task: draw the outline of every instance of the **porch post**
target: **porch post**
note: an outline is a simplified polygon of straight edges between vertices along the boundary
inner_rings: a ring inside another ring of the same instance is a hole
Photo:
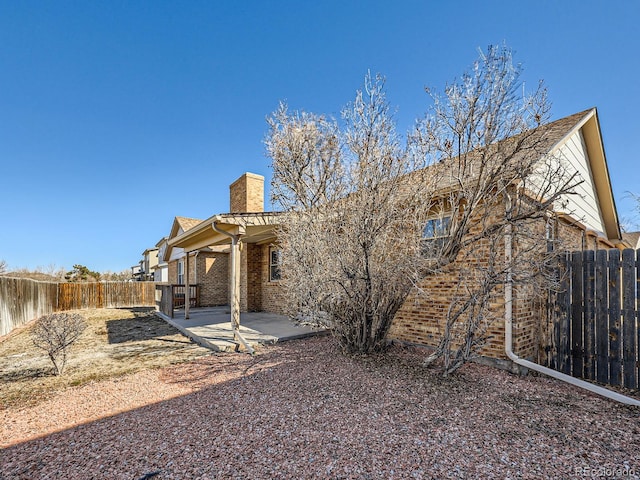
[[[244,346],[248,353],[254,354],[254,350],[248,342],[244,339],[239,330],[240,324],[240,279],[241,275],[240,268],[240,239],[246,232],[244,226],[236,225],[234,229],[235,233],[228,232],[219,228],[214,220],[212,226],[213,230],[230,238],[231,242],[230,257],[231,267],[229,283],[230,290],[231,324],[234,334],[234,340],[239,342]]]
[[[234,334],[239,330],[240,322],[240,248],[239,235],[231,235],[231,276],[230,280],[231,294],[230,302],[231,312],[231,321]]]
[[[189,252],[185,250],[185,256],[186,254],[185,261],[185,320],[190,318],[189,317],[190,298],[189,283],[190,270],[189,263]]]

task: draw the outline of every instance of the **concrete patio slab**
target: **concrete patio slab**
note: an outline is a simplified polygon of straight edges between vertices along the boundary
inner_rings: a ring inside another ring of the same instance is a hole
[[[179,330],[186,336],[203,346],[216,351],[233,352],[238,351],[239,345],[233,338],[233,332],[230,320],[230,310],[228,306],[218,307],[192,308],[189,313],[189,319],[184,319],[184,310],[175,310],[173,319],[157,311],[157,315]],[[321,333],[326,330],[294,324],[287,316],[263,312],[249,312],[240,314],[240,332],[247,342],[254,348],[259,344],[266,344],[301,338]]]

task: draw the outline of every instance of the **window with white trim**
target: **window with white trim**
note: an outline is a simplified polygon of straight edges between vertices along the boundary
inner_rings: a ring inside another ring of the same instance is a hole
[[[179,260],[177,264],[177,284],[180,285],[184,284],[184,262],[183,260]]]
[[[276,247],[269,247],[269,281],[272,282],[279,281],[281,278],[281,261],[282,253],[280,249]]]
[[[428,219],[423,229],[421,243],[423,255],[427,257],[435,256],[436,252],[442,248],[450,235],[451,219],[451,215],[439,215],[432,218]]]

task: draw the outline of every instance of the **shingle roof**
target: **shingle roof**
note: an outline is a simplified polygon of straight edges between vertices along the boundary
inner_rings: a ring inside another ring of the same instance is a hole
[[[478,171],[474,166],[483,156],[483,150],[489,155],[489,162],[496,161],[501,162],[503,158],[498,152],[502,152],[506,156],[514,155],[517,161],[512,164],[519,165],[517,159],[526,157],[536,161],[546,155],[588,116],[595,110],[589,109],[540,126],[521,134],[513,136],[487,146],[486,149],[477,149],[466,153],[461,153],[467,164],[464,174],[468,178],[473,178]],[[445,173],[439,179],[439,186],[443,189],[457,184],[457,170],[449,167],[458,162],[460,157],[447,158],[427,168],[428,171]]]
[[[550,150],[584,119],[588,115],[595,109],[591,108],[577,113],[538,127],[532,132],[535,137],[540,140],[547,150]]]
[[[183,231],[185,232],[189,230],[197,225],[202,222],[202,220],[193,218],[176,216],[175,219],[178,224]]]

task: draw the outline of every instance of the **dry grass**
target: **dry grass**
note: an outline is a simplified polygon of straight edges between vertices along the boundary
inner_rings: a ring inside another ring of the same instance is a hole
[[[45,353],[34,346],[31,337],[32,324],[0,340],[0,409],[21,405],[33,405],[49,397],[54,393],[70,386],[76,386],[149,368],[162,367],[191,360],[210,354],[210,350],[198,346],[182,335],[174,328],[154,315],[151,308],[131,308],[127,309],[99,309],[78,311],[85,317],[88,327],[70,350],[70,356],[64,376],[53,376],[53,367]]]

